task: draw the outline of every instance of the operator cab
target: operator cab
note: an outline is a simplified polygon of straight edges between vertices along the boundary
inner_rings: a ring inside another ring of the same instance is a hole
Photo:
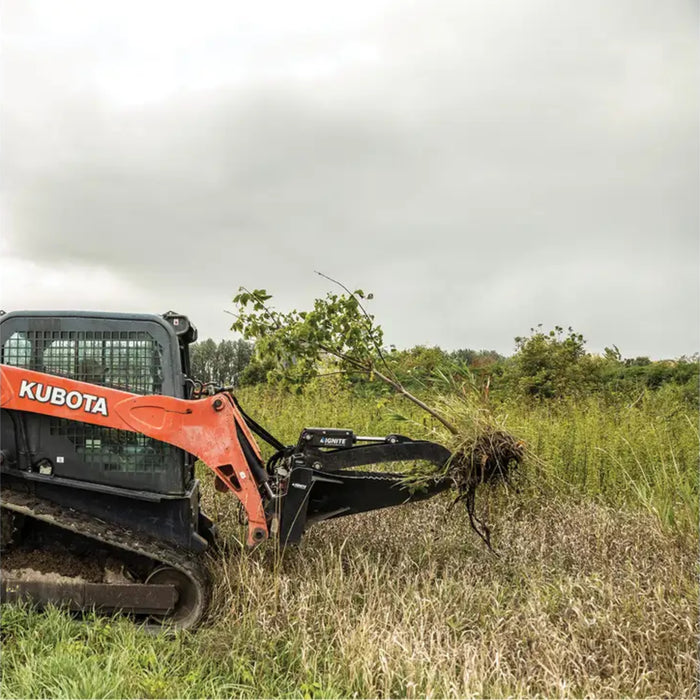
[[[178,398],[190,398],[191,384],[187,376],[190,370],[189,346],[197,337],[197,330],[186,316],[170,311],[163,315],[62,311],[16,311],[0,315],[0,363],[143,395],[161,394]],[[81,506],[102,494],[133,499],[178,503],[189,513],[198,498],[193,456],[174,446],[140,434],[47,415],[2,410],[0,418],[0,443],[3,478],[15,478],[30,482],[48,498],[69,504],[66,499],[77,500]],[[174,514],[173,531],[181,531],[183,525],[193,514]],[[183,529],[187,534],[193,527]]]

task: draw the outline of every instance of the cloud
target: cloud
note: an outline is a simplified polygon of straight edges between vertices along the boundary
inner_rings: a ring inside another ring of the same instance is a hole
[[[48,5],[10,22],[5,63],[5,245],[14,258],[36,268],[92,271],[107,282],[95,300],[137,299],[158,311],[181,303],[206,335],[224,335],[231,319],[222,313],[239,284],[270,288],[283,305],[303,305],[328,287],[311,273],[315,268],[377,293],[376,309],[391,343],[512,349],[512,338],[540,321],[574,325],[600,347],[613,342],[635,354],[675,355],[697,349],[698,173],[696,36],[687,23],[696,10],[688,3],[436,3],[359,4],[338,21],[322,2],[281,22],[276,2],[254,11],[210,2],[196,19],[179,7],[160,29],[160,13],[152,11],[137,28],[127,7],[83,5],[83,22],[47,22]],[[23,276],[2,292],[17,306],[37,296]]]

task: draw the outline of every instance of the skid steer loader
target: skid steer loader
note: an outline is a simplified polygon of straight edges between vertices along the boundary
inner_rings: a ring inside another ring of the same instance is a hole
[[[51,602],[76,610],[120,611],[152,624],[168,623],[181,628],[195,627],[205,615],[211,587],[203,554],[217,542],[216,527],[200,507],[200,484],[195,475],[195,461],[201,460],[214,472],[217,489],[233,493],[240,501],[247,520],[247,545],[254,546],[274,536],[282,546],[297,543],[311,523],[424,499],[447,489],[451,483],[438,475],[428,487],[415,493],[406,487],[403,474],[355,469],[369,464],[424,460],[436,465],[436,475],[451,455],[443,446],[398,435],[359,436],[349,429],[304,427],[295,446],[282,444],[244,412],[229,388],[204,386],[191,376],[189,345],[197,339],[197,330],[187,317],[170,311],[162,316],[60,311],[26,311],[0,314],[0,485],[1,489],[0,558],[2,601],[29,599],[41,606]],[[255,437],[271,445],[273,455],[264,461]]]

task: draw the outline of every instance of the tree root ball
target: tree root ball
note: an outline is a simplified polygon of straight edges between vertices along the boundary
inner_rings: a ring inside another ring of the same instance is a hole
[[[493,484],[503,481],[508,482],[511,473],[524,458],[525,444],[506,431],[498,429],[486,429],[478,434],[475,438],[462,443],[454,453],[448,466],[448,476],[453,479],[456,488],[461,493],[482,483]]]

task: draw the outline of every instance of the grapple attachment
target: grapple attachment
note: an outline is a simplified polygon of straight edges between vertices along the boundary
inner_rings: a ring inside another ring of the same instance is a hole
[[[272,533],[276,532],[282,545],[297,543],[309,525],[320,521],[426,499],[450,487],[452,481],[442,475],[441,469],[450,458],[450,451],[438,444],[394,434],[383,437],[356,436],[352,430],[324,428],[307,428],[302,431],[297,445],[281,451],[267,463],[275,496],[265,504]],[[417,461],[427,461],[436,466],[435,477],[421,484],[421,488],[413,488],[407,474],[388,471],[361,471],[353,468],[369,465]]]

